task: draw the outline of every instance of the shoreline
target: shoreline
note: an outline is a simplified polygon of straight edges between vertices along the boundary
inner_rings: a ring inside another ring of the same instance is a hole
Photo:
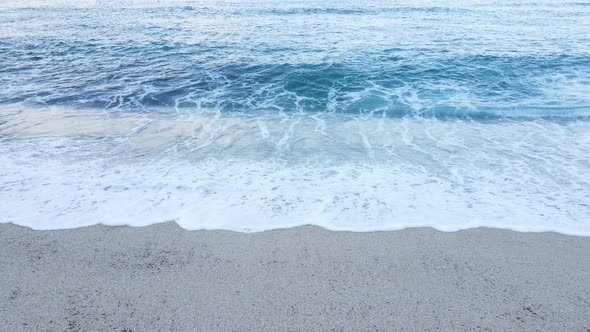
[[[590,238],[548,233],[522,233],[506,230],[480,228],[448,233],[425,228],[363,233],[329,231],[313,225],[255,233],[238,233],[230,231],[185,231],[173,222],[138,228],[123,226],[99,226],[57,231],[37,231],[11,224],[0,224],[0,270],[4,271],[0,283],[0,330],[22,331],[31,330],[133,330],[382,330],[496,330],[587,331],[590,327],[590,286]]]
[[[485,123],[459,120],[449,121],[418,117],[399,119],[362,117],[341,121],[340,116],[328,114],[317,117],[299,114],[285,117],[275,114],[241,116],[233,113],[139,114],[130,112],[110,113],[57,108],[51,111],[24,109],[3,118],[0,135],[5,138],[0,149],[0,162],[7,171],[0,175],[4,188],[0,193],[0,200],[6,202],[1,220],[38,229],[66,229],[98,224],[141,226],[173,220],[186,229],[230,229],[248,232],[282,228],[312,223],[329,229],[357,231],[389,230],[428,226],[448,231],[474,227],[508,228],[518,231],[556,231],[561,233],[590,236],[588,196],[590,185],[584,176],[590,169],[581,156],[589,155],[590,120],[560,124],[541,120],[532,122],[504,121]]]

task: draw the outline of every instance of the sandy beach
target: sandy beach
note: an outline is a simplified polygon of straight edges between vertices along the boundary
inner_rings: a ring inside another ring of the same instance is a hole
[[[590,331],[590,238],[568,236],[551,233],[523,233],[492,229],[477,229],[447,233],[425,228],[369,233],[335,232],[311,226],[249,234],[221,231],[186,231],[171,223],[140,228],[99,226],[59,231],[37,231],[10,224],[0,224],[0,331],[129,331],[321,330],[508,331]]]

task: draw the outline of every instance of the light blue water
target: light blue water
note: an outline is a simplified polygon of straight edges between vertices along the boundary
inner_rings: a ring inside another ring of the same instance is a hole
[[[427,226],[450,230],[481,226],[590,235],[590,3],[579,1],[421,1],[303,1],[139,1],[110,2],[0,1],[0,199],[3,203],[2,220],[36,228],[67,228],[99,223],[141,225],[172,220],[189,229],[214,228],[253,231],[312,223],[333,229],[365,231]]]

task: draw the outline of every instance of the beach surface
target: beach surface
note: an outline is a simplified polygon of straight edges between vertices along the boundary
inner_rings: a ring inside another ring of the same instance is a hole
[[[547,233],[525,233],[483,228],[449,233],[423,228],[371,233],[336,232],[310,226],[248,234],[225,231],[185,231],[172,222],[139,228],[98,226],[58,231],[37,231],[11,224],[0,224],[0,331],[72,331],[303,330],[392,330],[561,331],[590,331],[590,238]]]

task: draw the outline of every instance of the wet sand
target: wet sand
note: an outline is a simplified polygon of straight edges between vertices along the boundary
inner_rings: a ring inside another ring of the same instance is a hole
[[[334,232],[311,226],[249,234],[221,231],[185,231],[172,222],[140,228],[96,226],[63,231],[36,231],[10,224],[0,224],[0,331],[157,331],[295,330],[454,331],[590,331],[590,238],[547,233],[520,233],[506,230],[478,229],[449,233],[423,228],[398,231],[366,233]]]

